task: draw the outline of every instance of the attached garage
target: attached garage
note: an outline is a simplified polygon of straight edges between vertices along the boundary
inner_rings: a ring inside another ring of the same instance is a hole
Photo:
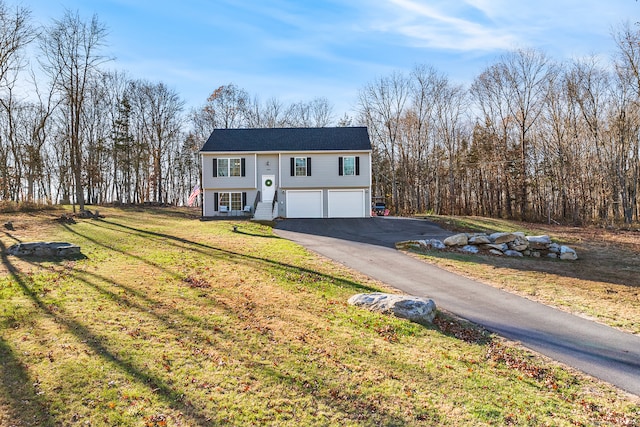
[[[365,194],[364,190],[328,190],[328,216],[334,218],[338,218],[355,217],[360,218],[366,216],[365,209]]]
[[[322,190],[290,190],[286,192],[286,218],[323,218]]]

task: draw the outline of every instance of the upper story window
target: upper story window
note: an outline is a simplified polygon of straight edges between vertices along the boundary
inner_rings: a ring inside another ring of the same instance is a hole
[[[295,176],[307,176],[307,165],[306,158],[295,158]]]
[[[345,156],[338,158],[339,162],[339,176],[355,176],[360,174],[359,167],[359,156]]]
[[[213,177],[238,177],[245,176],[245,158],[213,158]]]
[[[311,157],[290,157],[290,168],[291,176],[311,176]]]

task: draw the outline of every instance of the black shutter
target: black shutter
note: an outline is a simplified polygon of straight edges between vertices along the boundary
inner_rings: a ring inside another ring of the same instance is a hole
[[[343,157],[340,156],[338,159],[339,167],[339,176],[343,176]]]
[[[218,211],[219,208],[218,203],[219,194],[218,192],[214,192],[214,211]]]
[[[307,157],[307,176],[311,176],[311,157]]]
[[[213,177],[217,177],[217,158],[213,158]]]
[[[244,177],[246,176],[246,163],[245,158],[241,158],[241,176]]]
[[[247,194],[246,192],[242,192],[242,210],[247,204]]]
[[[356,156],[355,159],[355,173],[356,175],[360,175],[360,165],[359,156]]]
[[[291,157],[293,158],[290,158],[290,174],[291,176],[295,176],[295,158]]]

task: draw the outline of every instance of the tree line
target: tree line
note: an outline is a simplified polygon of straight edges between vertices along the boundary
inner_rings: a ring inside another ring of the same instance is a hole
[[[640,32],[624,24],[614,35],[616,51],[611,63],[602,64],[594,57],[562,63],[551,60],[543,51],[520,49],[505,53],[477,76],[469,87],[456,84],[430,66],[417,66],[409,73],[396,72],[367,84],[359,93],[359,119],[368,126],[374,148],[374,187],[377,195],[385,198],[400,213],[432,212],[437,214],[490,216],[524,220],[581,224],[590,223],[607,224],[638,221],[640,166]]]
[[[199,179],[198,151],[214,128],[367,126],[373,145],[373,195],[384,198],[395,212],[477,215],[579,224],[638,221],[638,184],[640,172],[640,33],[633,27],[623,24],[613,36],[616,50],[608,63],[593,57],[560,64],[539,50],[521,49],[506,52],[479,74],[468,87],[451,81],[446,75],[427,65],[417,65],[409,72],[394,72],[365,84],[359,91],[354,117],[336,117],[327,98],[287,104],[273,98],[263,101],[232,83],[217,87],[200,107],[185,111],[185,101],[164,83],[130,78],[126,72],[107,69],[111,59],[103,54],[108,30],[95,16],[85,21],[76,13],[66,10],[61,18],[41,27],[34,24],[27,7],[11,7],[0,0],[0,200],[41,203],[71,203],[83,210],[86,203],[151,203],[184,204]]]
[[[333,123],[332,106],[323,98],[287,105],[274,98],[263,102],[232,84],[221,86],[212,93],[202,107],[185,112],[185,103],[177,92],[163,83],[130,78],[126,72],[107,69],[111,59],[103,54],[108,30],[95,16],[85,21],[77,12],[65,11],[62,17],[44,26],[37,26],[32,22],[30,9],[21,6],[11,7],[0,0],[0,200],[41,204],[71,204],[83,211],[85,204],[122,203],[185,204],[192,189],[200,180],[198,151],[215,127],[328,126]]]

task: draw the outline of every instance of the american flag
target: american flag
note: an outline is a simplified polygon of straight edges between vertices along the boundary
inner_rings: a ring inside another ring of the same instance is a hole
[[[190,206],[192,206],[200,193],[200,188],[198,184],[196,184],[193,189],[188,199],[187,205]]]

